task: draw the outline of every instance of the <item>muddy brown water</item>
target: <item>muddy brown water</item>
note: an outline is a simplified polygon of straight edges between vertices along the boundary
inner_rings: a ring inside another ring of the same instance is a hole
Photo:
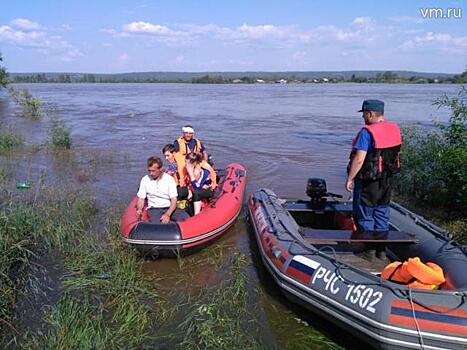
[[[449,111],[432,106],[432,101],[445,93],[453,97],[460,87],[453,85],[343,84],[249,85],[135,84],[24,84],[13,87],[27,89],[47,104],[52,104],[72,131],[73,144],[76,154],[59,158],[43,152],[34,153],[24,152],[1,160],[16,169],[11,174],[17,181],[24,180],[37,184],[41,169],[46,178],[54,178],[66,182],[68,176],[91,186],[100,205],[110,207],[126,203],[135,195],[140,178],[145,174],[145,163],[148,156],[159,155],[164,144],[173,142],[179,135],[181,126],[190,123],[213,157],[216,167],[222,167],[233,161],[246,166],[248,179],[246,193],[265,186],[285,198],[303,198],[307,177],[321,177],[326,179],[329,191],[344,194],[345,169],[351,140],[362,124],[361,113],[356,112],[365,98],[377,98],[386,101],[386,118],[409,126],[417,123],[427,126],[435,119],[445,123],[449,117]],[[252,263],[248,270],[249,287],[259,290],[260,319],[266,331],[263,336],[268,347],[286,348],[290,338],[299,327],[301,332],[322,333],[340,345],[349,348],[359,347],[359,342],[320,318],[286,301],[261,264],[244,210],[232,228],[204,252],[185,259],[190,273],[180,280],[180,263],[173,259],[145,261],[144,270],[148,277],[157,276],[157,282],[167,290],[184,292],[215,285],[222,279],[223,263],[239,251],[250,257]],[[49,120],[39,122],[29,121],[17,116],[19,110],[3,90],[0,94],[0,121],[3,125],[12,125],[23,133],[28,144],[43,144],[48,136]],[[202,263],[208,254],[215,255],[215,263]],[[309,348],[323,348],[323,342],[311,343]],[[78,171],[70,170],[70,164],[81,165]]]

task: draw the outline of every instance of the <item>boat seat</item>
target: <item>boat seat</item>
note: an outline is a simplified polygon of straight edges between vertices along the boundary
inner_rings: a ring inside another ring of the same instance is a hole
[[[393,244],[400,243],[411,244],[419,242],[414,235],[403,231],[389,231],[383,234],[374,234],[366,232],[354,232],[350,230],[333,230],[304,228],[301,232],[306,242],[313,244],[327,244],[350,243],[370,243]]]

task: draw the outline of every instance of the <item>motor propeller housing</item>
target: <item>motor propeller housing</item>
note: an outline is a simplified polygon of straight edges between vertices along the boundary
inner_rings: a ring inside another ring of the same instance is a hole
[[[327,196],[327,187],[326,182],[324,179],[318,178],[309,178],[307,182],[306,193],[312,200],[315,199],[320,199]]]

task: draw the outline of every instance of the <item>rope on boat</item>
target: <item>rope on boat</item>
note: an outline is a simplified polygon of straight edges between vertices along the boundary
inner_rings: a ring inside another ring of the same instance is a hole
[[[416,327],[419,337],[421,349],[423,350],[425,349],[425,345],[423,339],[423,338],[419,325],[418,321],[416,317],[415,309],[412,294],[412,290],[409,286],[409,301],[411,306],[412,314]]]

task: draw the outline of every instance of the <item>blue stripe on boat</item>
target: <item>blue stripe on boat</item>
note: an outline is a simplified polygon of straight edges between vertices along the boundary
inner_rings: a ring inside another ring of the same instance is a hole
[[[458,317],[439,313],[441,314],[419,311],[415,310],[415,316],[420,319],[431,321],[467,326],[467,318],[463,317]],[[406,309],[402,308],[392,307],[391,314],[401,316],[409,317],[413,317],[413,311],[410,309]]]

